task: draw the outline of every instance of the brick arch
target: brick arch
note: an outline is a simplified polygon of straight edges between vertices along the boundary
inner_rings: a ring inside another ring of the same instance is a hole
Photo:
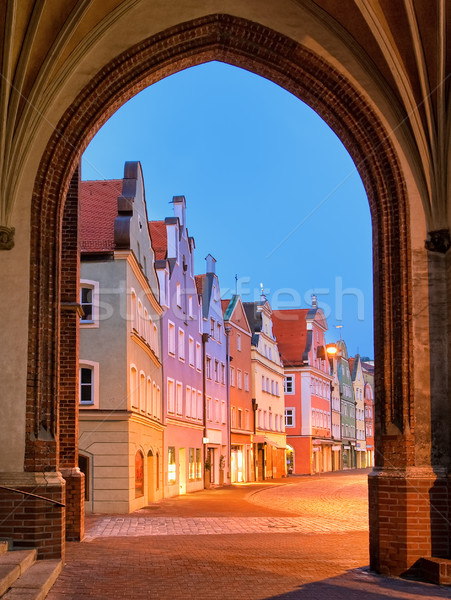
[[[105,121],[125,102],[147,86],[185,68],[214,60],[225,62],[249,70],[278,84],[311,106],[339,136],[357,166],[368,196],[372,217],[373,229],[375,332],[375,358],[377,362],[376,397],[380,399],[377,415],[379,443],[387,429],[403,437],[403,443],[394,442],[400,463],[406,465],[412,422],[411,407],[412,339],[410,296],[408,205],[400,166],[386,131],[373,111],[349,81],[328,63],[293,40],[253,22],[226,15],[212,15],[179,25],[153,36],[130,49],[105,66],[83,90],[62,117],[42,157],[33,192],[31,234],[31,268],[28,371],[27,420],[25,469],[30,471],[59,470],[57,400],[59,396],[59,337],[59,314],[65,275],[61,273],[61,245],[64,204],[75,169],[86,146]]]

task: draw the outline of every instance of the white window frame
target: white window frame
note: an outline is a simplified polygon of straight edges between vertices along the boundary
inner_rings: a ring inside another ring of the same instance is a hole
[[[175,324],[171,321],[168,320],[168,354],[174,357],[175,355],[175,335],[176,329]]]
[[[286,407],[285,410],[284,420],[285,424],[285,428],[291,428],[295,427],[295,407]],[[292,422],[290,425],[288,422],[288,418],[291,418]]]
[[[170,378],[167,378],[167,412],[171,414],[175,414],[175,383],[174,379]],[[170,392],[170,385],[172,390],[172,395]]]
[[[177,342],[178,350],[178,357],[180,361],[185,362],[185,330],[179,327],[178,330]]]
[[[80,319],[80,326],[83,328],[99,328],[99,299],[100,295],[99,288],[99,282],[94,280],[80,279],[80,305],[81,301],[82,288],[92,289],[92,319],[84,321],[82,316]]]
[[[86,409],[99,409],[99,363],[94,361],[84,360],[79,359],[79,364],[79,407]],[[91,395],[92,399],[90,403],[83,403],[80,401],[81,397],[81,368],[89,368],[92,372],[92,377],[93,379],[91,391]]]
[[[196,370],[200,372],[202,369],[202,361],[201,344],[198,342],[196,342]]]
[[[295,376],[293,375],[285,375],[284,378],[284,391],[285,395],[294,395],[295,393]],[[291,391],[287,391],[288,389],[288,380],[291,379]]]

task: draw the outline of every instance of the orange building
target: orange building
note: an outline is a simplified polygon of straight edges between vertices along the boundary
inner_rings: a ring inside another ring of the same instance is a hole
[[[251,373],[251,343],[252,335],[240,296],[235,295],[229,300],[221,300],[224,317],[224,324],[229,340],[229,391],[231,439],[231,479],[232,483],[255,480],[254,458],[253,448],[254,418],[250,377]]]
[[[297,474],[309,474],[332,470],[332,451],[333,441],[331,433],[331,386],[332,378],[329,361],[326,354],[326,344],[324,335],[327,328],[327,322],[323,312],[317,305],[316,297],[312,297],[312,309],[299,309],[274,311],[273,316],[274,330],[284,366],[285,422],[285,428],[290,462],[288,471]]]

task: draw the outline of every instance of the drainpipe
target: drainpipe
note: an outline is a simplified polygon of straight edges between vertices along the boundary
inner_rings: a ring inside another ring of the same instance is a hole
[[[206,353],[205,348],[209,338],[209,334],[203,332],[202,337],[202,352],[203,374],[202,378],[203,394],[203,448],[204,470],[204,489],[205,487],[205,478],[206,470],[205,466],[207,455],[207,445],[205,441],[207,437],[207,416],[206,393]]]
[[[228,456],[228,478],[231,484],[231,425],[230,402],[230,394],[229,371],[230,358],[229,354],[230,342],[229,338],[231,331],[231,325],[225,325],[224,330],[226,337],[226,396],[227,424]]]
[[[253,427],[254,435],[256,434],[257,418],[257,414],[258,406],[257,402],[255,398],[252,398],[253,420]],[[257,444],[253,441],[253,447],[254,453],[253,451],[254,461],[253,459],[254,465],[254,480],[257,481],[257,468],[256,468],[258,456],[257,448]]]

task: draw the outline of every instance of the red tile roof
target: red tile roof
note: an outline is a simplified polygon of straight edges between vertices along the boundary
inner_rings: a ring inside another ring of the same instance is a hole
[[[348,358],[349,369],[351,374],[351,378],[353,375],[353,370],[355,358],[351,357],[353,358]]]
[[[310,309],[295,309],[291,310],[274,310],[272,314],[273,327],[273,331],[276,338],[282,361],[285,367],[294,366],[302,364],[302,356],[305,350],[307,341],[307,337],[306,316]]]
[[[110,250],[114,250],[114,221],[117,215],[117,199],[122,191],[122,179],[117,180],[108,180],[82,181],[80,191],[80,243],[82,252],[93,252]]]
[[[155,253],[155,260],[165,260],[167,253],[167,230],[166,225],[164,221],[149,221],[149,228],[152,245]]]

